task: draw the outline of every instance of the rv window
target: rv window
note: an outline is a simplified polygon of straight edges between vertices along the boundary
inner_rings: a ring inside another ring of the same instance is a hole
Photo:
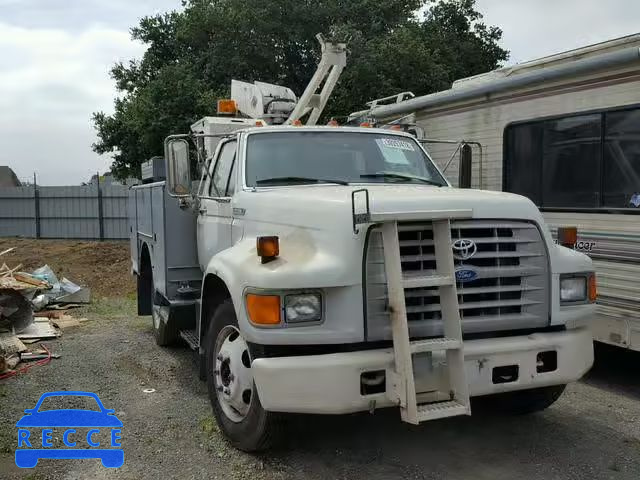
[[[640,210],[640,108],[612,110],[584,115],[574,115],[551,119],[511,125],[506,128],[504,134],[504,190],[527,196],[537,205],[542,208],[596,209],[600,208]]]
[[[543,205],[549,207],[568,207],[591,208],[599,207],[601,150],[600,144],[601,138],[601,114],[571,117],[548,121],[544,123],[543,160],[542,173],[543,181],[542,191]]]
[[[612,208],[640,208],[640,110],[626,110],[628,111],[608,112],[605,117],[604,179],[603,184],[603,200],[604,206]]]
[[[507,148],[505,150],[505,177],[507,181],[505,190],[529,197],[538,206],[542,205],[541,159],[542,155],[543,123],[529,124],[517,125],[508,128],[505,134]]]

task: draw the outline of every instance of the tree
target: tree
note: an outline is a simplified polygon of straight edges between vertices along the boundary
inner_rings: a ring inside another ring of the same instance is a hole
[[[111,71],[119,93],[113,115],[96,112],[92,117],[100,139],[93,147],[96,152],[113,154],[113,174],[122,177],[139,175],[139,164],[152,156],[162,154],[163,139],[169,134],[186,132],[191,124],[199,118],[214,113],[216,99],[226,95],[232,78],[248,81],[258,80],[285,85],[300,95],[314,71],[319,55],[315,35],[319,32],[340,40],[348,39],[348,63],[326,111],[327,116],[344,116],[363,108],[366,101],[407,90],[424,94],[448,88],[455,79],[491,70],[508,58],[508,53],[498,45],[502,33],[499,28],[486,26],[475,8],[475,0],[441,0],[436,3],[425,0],[183,0],[183,10],[144,18],[132,30],[132,37],[149,46],[142,59],[116,64]],[[420,12],[427,2],[430,7],[420,18]]]

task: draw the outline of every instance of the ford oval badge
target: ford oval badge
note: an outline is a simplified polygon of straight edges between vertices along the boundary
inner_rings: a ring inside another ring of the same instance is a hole
[[[456,281],[463,283],[472,281],[476,279],[478,275],[475,270],[467,269],[457,269],[455,275]]]

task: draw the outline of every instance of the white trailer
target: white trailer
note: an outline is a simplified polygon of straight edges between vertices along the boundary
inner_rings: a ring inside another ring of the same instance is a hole
[[[528,196],[540,209],[554,233],[557,227],[572,226],[578,227],[578,238],[574,248],[591,256],[596,266],[599,287],[597,317],[592,326],[594,338],[599,341],[640,351],[640,180],[640,33],[456,81],[449,90],[361,112],[384,122],[411,114],[411,120],[421,127],[429,139],[464,139],[482,144],[482,162],[474,162],[473,178],[476,188],[517,193]],[[457,147],[457,142],[450,144],[430,144],[430,154],[440,166],[446,165]],[[452,163],[446,173],[454,184],[458,178],[457,163]]]

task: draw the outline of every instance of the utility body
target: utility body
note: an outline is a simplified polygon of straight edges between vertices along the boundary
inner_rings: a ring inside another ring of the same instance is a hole
[[[137,276],[140,314],[153,314],[154,335],[160,345],[183,339],[199,353],[201,377],[206,378],[216,419],[231,443],[245,450],[265,449],[278,436],[286,413],[340,414],[398,406],[403,420],[412,423],[471,413],[471,398],[484,396],[507,411],[528,412],[544,409],[557,399],[567,383],[580,379],[593,363],[592,341],[587,325],[594,308],[595,283],[592,262],[586,255],[555,245],[537,207],[522,195],[452,188],[416,136],[404,131],[361,127],[299,126],[288,115],[320,114],[324,101],[313,93],[291,102],[290,95],[274,89],[273,102],[264,101],[270,87],[261,83],[252,94],[264,96],[255,103],[238,97],[235,105],[279,105],[263,117],[208,117],[194,124],[189,135],[170,136],[164,144],[168,179],[134,187],[130,197],[132,263]],[[342,46],[326,43],[322,50],[334,56],[321,65],[324,73],[309,86],[313,90],[336,80],[344,63]],[[199,156],[200,181],[192,188],[189,143],[192,139]]]

